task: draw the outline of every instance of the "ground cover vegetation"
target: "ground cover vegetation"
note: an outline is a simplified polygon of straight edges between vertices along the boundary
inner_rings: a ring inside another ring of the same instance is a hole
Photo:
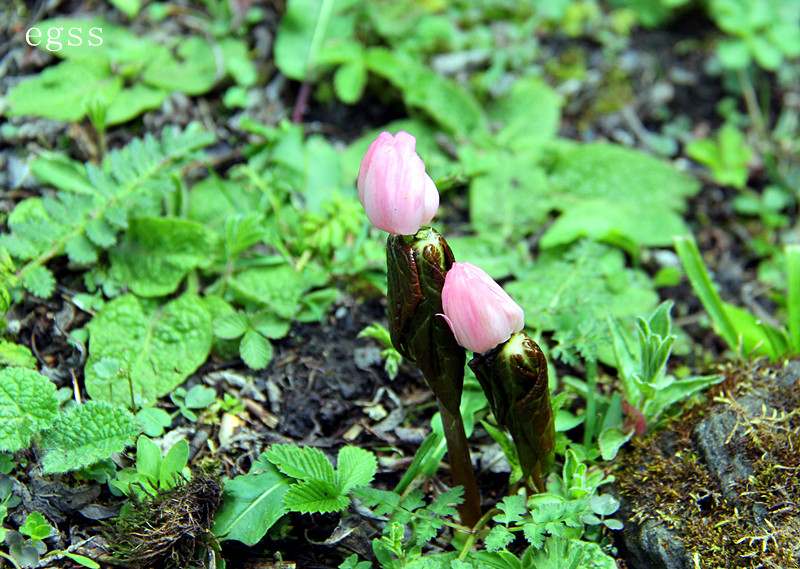
[[[565,0],[552,2],[379,0],[13,1],[0,20],[0,204],[0,564],[15,567],[475,567],[800,567],[797,403],[800,326],[800,4],[792,0]],[[380,225],[363,199],[360,165],[374,140],[403,131],[439,195],[439,209],[410,229]],[[466,273],[511,316],[495,339],[460,328],[472,285],[457,288]],[[426,253],[403,265],[411,241],[447,235],[437,274],[421,277],[427,291],[408,309],[404,279]],[[459,361],[455,375],[430,361]]]

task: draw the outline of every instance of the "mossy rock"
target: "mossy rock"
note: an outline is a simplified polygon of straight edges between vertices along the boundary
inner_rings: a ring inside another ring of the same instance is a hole
[[[800,398],[800,359],[770,365],[761,362],[725,368],[726,380],[709,393],[706,404],[695,407],[657,433],[634,442],[632,451],[624,455],[616,472],[618,494],[622,504],[620,511],[625,527],[623,539],[630,569],[759,568],[800,568]]]

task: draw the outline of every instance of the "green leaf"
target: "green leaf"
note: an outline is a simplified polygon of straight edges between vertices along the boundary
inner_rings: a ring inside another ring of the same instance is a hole
[[[240,343],[240,355],[247,366],[254,370],[258,370],[266,368],[272,358],[273,352],[272,346],[268,339],[253,329],[249,329],[243,336]]]
[[[669,243],[674,235],[685,233],[687,227],[680,215],[663,208],[644,209],[636,202],[614,202],[604,198],[594,199],[588,198],[570,206],[550,226],[540,241],[540,245],[545,248],[550,248],[571,243],[583,237],[587,237],[614,244],[629,241],[639,246],[652,247],[663,246]],[[635,248],[632,253],[637,253]]]
[[[321,450],[311,447],[300,447],[288,444],[278,444],[263,453],[264,457],[284,474],[300,480],[316,479],[335,487],[336,479],[333,466]]]
[[[274,51],[275,64],[282,73],[292,79],[299,81],[306,79],[310,71],[314,69],[318,54],[326,51],[329,46],[353,36],[355,20],[353,16],[339,13],[346,3],[341,0],[289,0],[275,38]]]
[[[259,207],[256,196],[246,190],[243,184],[210,176],[193,185],[189,193],[189,218],[222,233],[229,219],[249,213],[257,219],[257,214],[251,213]]]
[[[288,265],[283,265],[275,267],[250,269],[237,274],[230,282],[231,288],[244,303],[259,303],[270,309],[279,316],[285,318],[292,318],[296,312],[298,303],[304,291],[311,287],[325,282],[327,276],[321,273],[317,274],[307,269],[301,272]]]
[[[627,240],[638,245],[655,246],[670,245],[673,234],[686,232],[680,214],[686,207],[684,198],[695,194],[701,187],[697,181],[678,171],[667,163],[641,152],[610,144],[595,143],[571,146],[561,152],[553,164],[550,181],[553,185],[552,197],[564,215],[543,236],[541,244],[546,248],[562,244],[585,235],[612,241]]]
[[[181,40],[177,46],[176,57],[168,50],[158,51],[142,75],[143,80],[149,85],[168,91],[177,91],[191,95],[196,95],[208,92],[222,75],[222,70],[217,68],[216,60],[210,46],[201,37],[193,36]]]
[[[156,437],[164,435],[164,429],[171,425],[172,419],[166,411],[162,409],[154,407],[146,407],[137,412],[135,417],[137,422],[140,426],[145,434],[150,437]]]
[[[50,536],[53,529],[42,514],[37,511],[33,511],[28,515],[24,524],[19,528],[19,532],[29,537],[34,540],[42,540]]]
[[[526,156],[520,158],[498,155],[495,159],[497,167],[489,170],[486,174],[475,177],[470,184],[469,193],[470,220],[478,233],[498,236],[505,242],[518,239],[526,234],[535,232],[548,217],[549,213],[557,205],[552,196],[551,186],[543,169],[534,163]],[[496,192],[499,187],[505,188],[503,192]]]
[[[267,464],[263,473],[242,475],[225,482],[223,492],[223,503],[215,515],[212,534],[221,540],[236,540],[252,547],[261,540],[267,532],[286,512],[283,500],[293,479],[282,474],[273,465]]]
[[[713,285],[696,244],[692,236],[687,235],[674,238],[675,248],[695,292],[700,299],[704,307],[709,314],[716,330],[728,344],[731,349],[738,349],[738,331],[734,326],[724,308],[721,300]]]
[[[161,466],[159,476],[159,489],[166,489],[171,488],[179,484],[181,480],[180,475],[183,470],[187,465],[189,454],[189,444],[185,439],[181,439],[171,447],[164,457]]]
[[[32,266],[22,274],[22,283],[25,289],[39,298],[46,299],[50,297],[55,289],[56,282],[53,273],[44,266],[39,265],[37,266]]]
[[[554,352],[561,358],[576,358],[576,352],[591,356],[596,354],[605,361],[613,364],[614,360],[609,341],[609,333],[604,321],[608,313],[619,318],[629,318],[651,310],[656,306],[658,298],[651,281],[643,272],[626,268],[625,256],[622,251],[597,243],[582,241],[565,251],[551,250],[540,253],[535,263],[519,266],[516,280],[506,284],[505,289],[525,310],[527,327],[540,331],[553,330],[558,344]]]
[[[241,337],[247,331],[250,324],[250,319],[247,314],[240,312],[229,312],[213,320],[213,329],[214,335],[222,339],[235,339]]]
[[[504,147],[515,150],[539,148],[556,136],[560,124],[561,116],[562,97],[552,88],[539,78],[531,77],[523,77],[516,81],[507,96],[494,103],[489,109],[489,118],[494,121],[501,121],[504,125],[496,135],[497,142]],[[535,101],[536,105],[531,105],[531,101]]]
[[[348,104],[354,104],[360,99],[363,93],[367,78],[367,70],[364,61],[359,59],[347,62],[338,69],[335,74],[333,83],[336,94],[342,101]]]
[[[598,442],[600,449],[602,459],[606,461],[614,460],[620,448],[631,439],[634,433],[633,429],[626,433],[621,428],[613,427],[602,431],[598,438]]]
[[[176,218],[142,218],[129,219],[129,227],[122,241],[109,252],[111,262],[110,277],[125,284],[136,294],[145,297],[162,296],[174,293],[190,269],[209,265],[217,240],[216,235],[205,227],[192,221]]]
[[[131,388],[125,381],[100,377],[93,369],[93,365],[104,357],[121,360],[128,371],[137,405],[152,405],[157,398],[167,394],[179,385],[205,361],[210,350],[212,334],[210,316],[197,295],[187,293],[161,306],[152,301],[141,301],[132,295],[124,295],[106,304],[88,325],[91,340],[89,356],[86,367],[86,389],[91,398],[130,406]]]
[[[87,61],[66,61],[44,69],[40,74],[20,82],[9,91],[6,100],[9,106],[8,116],[35,115],[44,118],[63,121],[77,121],[85,115],[87,106],[92,99],[99,97],[107,101],[115,100],[122,87],[122,78],[112,76],[107,64],[92,60]]]
[[[347,446],[340,449],[337,460],[336,483],[339,492],[343,494],[348,492],[354,487],[368,485],[372,480],[377,470],[377,461],[375,455],[367,450],[352,446]]]
[[[401,90],[406,105],[422,109],[435,121],[451,133],[465,136],[476,131],[482,132],[487,130],[487,120],[481,106],[471,93],[450,80],[439,76],[424,65],[409,55],[399,52],[392,52],[384,48],[373,48],[367,51],[365,61],[368,69],[380,75]]]
[[[184,401],[185,406],[192,409],[203,409],[212,405],[216,399],[217,393],[215,389],[201,385],[196,385],[190,389],[186,395]]]
[[[305,143],[303,151],[304,166],[302,192],[307,210],[313,213],[323,213],[325,203],[330,201],[334,191],[338,189],[340,176],[340,161],[339,154],[325,138],[320,136],[311,136]]]
[[[222,50],[225,60],[225,67],[227,72],[234,80],[239,85],[243,87],[251,87],[257,83],[258,75],[255,65],[248,55],[248,49],[247,45],[243,40],[228,37],[223,39],[218,42],[218,46]]]
[[[7,218],[11,233],[0,235],[0,247],[5,246],[12,255],[27,262],[18,272],[22,284],[35,294],[49,295],[55,283],[54,278],[44,266],[49,260],[64,253],[72,240],[80,240],[79,244],[70,246],[70,253],[85,252],[87,238],[100,247],[106,247],[116,242],[116,232],[126,227],[129,210],[141,216],[160,212],[164,196],[175,189],[174,177],[182,167],[198,157],[197,149],[211,143],[213,137],[204,132],[193,122],[183,132],[170,128],[164,130],[160,141],[150,135],[132,141],[125,148],[108,153],[100,167],[88,162],[84,168],[92,194],[78,194],[62,191],[53,196],[26,199],[17,205]]]
[[[159,446],[149,438],[144,436],[139,436],[137,441],[136,462],[136,469],[137,473],[147,478],[153,487],[157,488],[160,476],[163,460],[162,452]]]
[[[728,38],[730,39],[723,39],[717,46],[717,52],[723,67],[730,69],[745,69],[751,60],[750,50],[745,42],[739,39]]]
[[[106,118],[105,122],[107,126],[115,125],[127,122],[140,115],[147,110],[158,109],[169,94],[167,90],[156,88],[141,84],[135,84],[129,88],[123,88],[111,101],[107,100]]]
[[[81,565],[90,569],[101,569],[101,567],[98,563],[91,559],[85,556],[65,551],[61,551],[60,554],[71,559],[75,562]]]
[[[794,244],[786,245],[785,251],[786,261],[786,268],[788,323],[791,351],[792,354],[796,355],[800,354],[800,245]]]
[[[291,324],[288,320],[278,317],[272,313],[267,311],[263,311],[252,314],[251,319],[252,324],[256,331],[265,336],[272,339],[279,339],[284,337],[288,332]]]
[[[346,495],[339,494],[335,486],[318,480],[309,480],[291,486],[284,499],[284,503],[288,510],[304,513],[326,513],[344,510],[349,505],[350,501]]]
[[[4,340],[0,340],[0,365],[5,366],[27,368],[33,370],[36,368],[37,360],[26,346]]]
[[[686,152],[693,159],[711,168],[713,178],[718,184],[729,185],[741,190],[746,184],[749,174],[748,165],[752,152],[747,144],[744,136],[737,127],[727,122],[720,130],[716,141],[708,139],[694,140],[687,145]]]
[[[43,434],[41,446],[44,451],[42,466],[44,473],[67,472],[89,466],[114,454],[122,451],[130,445],[139,431],[132,414],[126,410],[101,401],[89,401],[83,404],[73,407],[59,417],[51,429]]]
[[[44,152],[33,160],[30,167],[33,174],[42,184],[52,186],[60,190],[64,190],[79,194],[90,195],[94,193],[94,189],[87,179],[84,165],[67,157],[63,154],[52,152]]]
[[[525,504],[525,497],[520,495],[505,496],[502,501],[496,506],[504,513],[496,515],[493,519],[495,522],[507,525],[519,522],[523,519],[523,515],[528,511]]]
[[[137,15],[141,8],[141,0],[110,0],[113,5],[118,9],[124,13],[129,19],[133,19]]]
[[[487,536],[484,543],[487,551],[492,553],[505,548],[514,540],[514,534],[508,530],[508,528],[501,525],[493,527]]]
[[[55,385],[49,379],[35,371],[19,367],[11,367],[0,370],[0,451],[14,452],[27,448],[33,435],[51,426],[58,416],[58,402]]]

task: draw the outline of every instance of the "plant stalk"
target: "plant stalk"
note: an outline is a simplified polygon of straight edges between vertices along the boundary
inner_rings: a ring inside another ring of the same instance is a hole
[[[585,362],[587,388],[586,411],[586,416],[584,426],[584,446],[588,448],[594,438],[596,425],[597,406],[596,403],[596,385],[597,365],[596,360],[589,358]],[[544,490],[538,489],[541,493]],[[541,475],[539,481],[541,484]]]
[[[446,440],[453,483],[462,486],[464,490],[464,502],[458,506],[458,510],[462,525],[473,528],[481,518],[480,501],[463,421],[461,414],[454,415],[439,401],[439,408]]]

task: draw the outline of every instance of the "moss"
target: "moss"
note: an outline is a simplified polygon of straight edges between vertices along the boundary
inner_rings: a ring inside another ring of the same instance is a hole
[[[620,496],[634,507],[631,522],[659,521],[682,539],[689,559],[698,567],[773,568],[797,567],[800,562],[800,406],[800,381],[783,388],[778,379],[785,365],[760,365],[756,363],[740,367],[729,365],[723,370],[727,379],[709,393],[705,404],[693,407],[657,433],[633,442],[633,450],[624,455],[616,472]],[[725,500],[719,482],[708,470],[692,437],[695,427],[709,412],[732,411],[736,414],[737,422],[728,440],[754,467],[754,474],[739,488],[735,505]],[[741,407],[739,398],[755,393],[765,399],[771,411],[766,407],[754,417]]]

